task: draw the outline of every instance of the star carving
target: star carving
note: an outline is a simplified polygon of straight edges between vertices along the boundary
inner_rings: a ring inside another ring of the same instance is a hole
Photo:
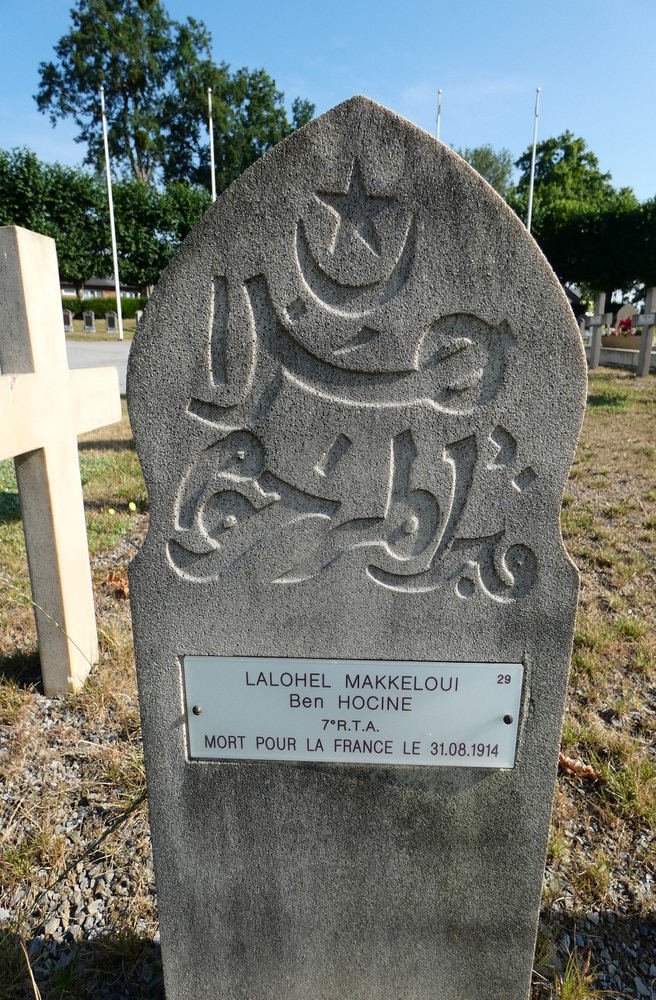
[[[359,164],[356,159],[352,167],[346,193],[317,192],[316,197],[319,202],[328,207],[335,216],[335,227],[329,249],[331,254],[347,249],[354,240],[359,240],[377,257],[381,257],[381,247],[376,224],[378,217],[389,208],[394,199],[369,194],[366,189]]]

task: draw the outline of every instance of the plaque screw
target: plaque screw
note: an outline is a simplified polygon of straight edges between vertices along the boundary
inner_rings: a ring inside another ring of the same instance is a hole
[[[246,451],[241,449],[236,452],[236,458],[240,461],[244,461],[246,457]]]
[[[193,714],[197,716],[201,714],[202,714],[202,707],[198,705],[194,705],[192,709]]]
[[[506,725],[511,725],[513,721],[513,716],[509,714],[508,714],[504,716],[503,721]]]

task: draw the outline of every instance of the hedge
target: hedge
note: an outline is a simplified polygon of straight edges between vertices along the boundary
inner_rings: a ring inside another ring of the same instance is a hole
[[[104,318],[108,311],[116,311],[116,297],[105,297],[91,298],[82,300],[76,297],[62,297],[62,309],[70,309],[76,318],[81,320],[83,311],[90,310],[94,312],[96,318]],[[123,319],[129,319],[134,318],[136,311],[144,309],[147,302],[147,297],[126,298],[121,296],[121,304]]]

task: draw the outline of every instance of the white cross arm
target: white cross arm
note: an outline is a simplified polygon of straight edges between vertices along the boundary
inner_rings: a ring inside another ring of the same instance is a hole
[[[48,391],[44,391],[46,380],[43,373],[29,373],[0,376],[0,411],[3,415],[0,430],[0,461],[45,447],[52,432],[57,432],[61,426],[61,406],[70,407],[74,433],[78,435],[121,420],[120,391],[116,367],[51,372],[47,379]],[[54,405],[57,409],[53,413],[53,400],[59,400]]]

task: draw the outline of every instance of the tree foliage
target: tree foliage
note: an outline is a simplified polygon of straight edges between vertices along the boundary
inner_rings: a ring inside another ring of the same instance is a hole
[[[207,130],[207,87],[212,88],[212,99],[217,190],[222,191],[261,155],[292,132],[284,106],[284,96],[264,70],[251,71],[242,69],[231,75],[225,63],[219,67],[207,64],[202,75],[192,78],[179,78],[175,97],[171,98],[167,113],[168,133],[163,165],[165,181],[183,181],[210,186],[210,157]],[[311,116],[315,109],[306,102],[294,105]]]
[[[638,236],[641,208],[633,192],[627,188],[617,190],[613,187],[610,174],[601,171],[597,157],[586,146],[585,140],[566,130],[561,136],[546,139],[537,145],[532,220],[532,232],[562,282],[578,284],[591,291],[611,291],[631,288],[640,278],[642,249]],[[526,218],[530,180],[531,146],[515,161],[521,175],[509,200],[522,219]]]
[[[112,274],[111,246],[106,186],[102,179],[83,170],[40,162],[31,151],[19,150],[0,151],[0,225],[18,225],[55,238],[61,281],[73,284],[78,295],[91,277]],[[210,198],[206,191],[179,183],[171,184],[164,191],[127,177],[113,185],[120,276],[124,283],[145,287],[153,285],[179,245],[210,205]]]
[[[299,98],[293,104],[294,124],[288,122],[281,93],[264,70],[239,70],[232,75],[227,64],[216,65],[211,58],[211,35],[204,24],[189,17],[183,24],[170,19],[161,0],[78,0],[71,11],[72,27],[55,45],[55,61],[40,64],[40,86],[35,99],[40,111],[48,114],[53,125],[62,118],[72,117],[79,129],[76,139],[87,145],[86,163],[99,169],[102,163],[102,139],[99,89],[104,86],[111,160],[138,180],[147,183],[161,167],[165,179],[207,183],[209,175],[209,141],[207,137],[207,87],[213,88],[219,189],[223,188],[267,149],[312,116],[314,107]]]
[[[494,150],[491,145],[487,144],[477,147],[456,148],[455,152],[465,159],[502,197],[507,198],[512,190],[513,182],[513,162],[512,155],[508,149]]]
[[[96,178],[84,172],[57,164],[51,165],[40,162],[34,153],[23,148],[9,151],[0,151],[0,225],[18,225],[56,239],[61,280],[72,283],[79,294],[86,280],[95,274],[102,273],[105,266],[106,201],[102,187]]]

